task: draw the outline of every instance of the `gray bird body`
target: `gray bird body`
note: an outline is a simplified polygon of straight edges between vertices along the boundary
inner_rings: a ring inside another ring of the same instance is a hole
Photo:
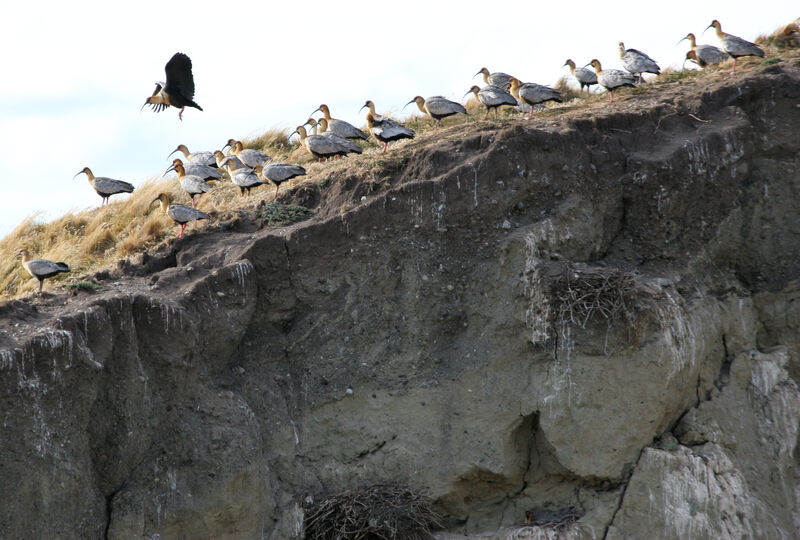
[[[217,168],[198,163],[190,162],[184,164],[185,171],[187,175],[197,176],[205,180],[218,180],[223,178],[223,174]]]
[[[328,121],[328,128],[330,132],[346,139],[361,139],[365,140],[369,138],[362,130],[352,125],[345,121],[332,118]]]
[[[221,156],[214,156],[218,167],[221,168],[225,165],[226,161],[231,163],[231,169],[235,170],[237,169],[246,168],[246,167],[239,158],[234,155],[230,155],[226,156],[220,152]]]
[[[568,66],[572,75],[580,85],[582,91],[586,87],[589,92],[591,86],[599,83],[596,75],[593,71],[583,67],[576,67],[574,62],[570,59],[567,59],[564,65]]]
[[[507,87],[509,83],[511,77],[508,73],[498,72],[490,73],[487,68],[483,68],[475,74],[482,74],[485,84],[489,86],[494,86],[499,87],[502,89]]]
[[[432,96],[424,100],[424,107],[429,116],[437,120],[456,114],[467,114],[465,107],[459,103],[450,100],[442,96]]]
[[[182,225],[197,220],[210,219],[211,216],[195,208],[181,204],[176,203],[172,203],[168,205],[167,213],[171,219],[172,219],[177,223]]]
[[[259,151],[252,149],[243,149],[235,153],[235,154],[244,165],[251,168],[259,165],[263,165],[271,159],[271,157]]]
[[[342,147],[347,149],[347,153],[355,153],[360,154],[364,151],[358,144],[334,132],[326,131],[317,135],[328,138],[334,141]]]
[[[197,195],[211,191],[212,187],[200,176],[186,174],[180,178],[180,185],[189,195],[192,199]]]
[[[277,184],[295,177],[305,175],[306,171],[303,167],[296,165],[284,163],[272,163],[263,166],[262,176]]]
[[[636,79],[633,75],[617,69],[601,69],[597,74],[599,84],[610,91],[625,86],[631,87],[635,86]]]
[[[208,166],[213,167],[215,164],[215,158],[212,152],[208,151],[199,151],[191,153],[186,157],[188,161],[195,164],[199,164]]]
[[[252,169],[246,167],[234,170],[229,173],[234,184],[240,187],[242,195],[250,193],[250,189],[267,183],[261,179]]]
[[[720,48],[710,45],[697,45],[694,49],[699,61],[698,63],[702,66],[707,65],[716,65],[732,57]]]
[[[316,157],[327,157],[337,155],[345,155],[355,151],[352,146],[352,142],[340,137],[320,135],[310,135],[303,141],[309,151]],[[342,144],[343,140],[351,144]],[[359,147],[357,153],[361,153],[361,148]]]
[[[598,80],[596,74],[590,70],[582,67],[578,67],[574,69],[573,75],[577,81],[581,84],[581,87],[585,86],[588,87],[598,83]]]
[[[383,117],[377,118],[373,116],[368,119],[368,125],[371,133],[381,142],[385,143],[384,152],[389,142],[400,140],[406,138],[414,138],[415,132],[392,119],[387,117]]]
[[[654,60],[646,54],[636,49],[626,49],[621,41],[619,44],[619,53],[624,68],[632,74],[637,76],[641,80],[642,73],[647,73],[660,74],[660,69],[655,60]]]
[[[764,57],[764,51],[755,44],[741,38],[730,34],[725,34],[719,37],[723,50],[732,57],[736,58],[744,56],[751,56]]]
[[[22,250],[23,260],[22,265],[30,275],[39,281],[39,294],[41,294],[44,279],[58,275],[60,273],[65,273],[70,272],[69,266],[63,262],[55,262],[43,259],[28,259],[27,250]]]
[[[517,106],[517,101],[509,92],[498,86],[490,85],[482,88],[477,94],[478,99],[487,109],[498,107],[504,105]]]
[[[534,83],[524,83],[519,86],[519,97],[522,101],[531,106],[549,101],[563,102],[563,99],[559,91],[552,88]]]
[[[128,182],[104,177],[95,177],[92,183],[95,190],[102,198],[107,200],[111,195],[121,193],[130,193],[134,191],[134,186]]]

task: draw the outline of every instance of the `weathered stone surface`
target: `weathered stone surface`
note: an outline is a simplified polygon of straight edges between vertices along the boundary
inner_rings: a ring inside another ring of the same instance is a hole
[[[800,274],[800,167],[797,137],[800,65],[788,62],[752,75],[699,87],[664,85],[655,98],[627,101],[588,117],[576,110],[556,119],[462,126],[436,141],[420,139],[399,165],[346,174],[337,169],[320,195],[315,219],[276,231],[216,232],[176,240],[157,253],[121,264],[107,289],[97,296],[14,302],[0,308],[0,485],[15,496],[0,506],[0,537],[150,538],[299,538],[307,504],[335,491],[381,482],[399,482],[426,490],[435,500],[450,538],[598,537],[795,537],[798,529],[797,437],[800,399],[793,379],[799,372],[797,285]],[[561,279],[607,272],[626,273],[637,289],[625,317],[561,319],[553,287]],[[575,507],[582,517],[561,531],[524,526],[526,514]]]

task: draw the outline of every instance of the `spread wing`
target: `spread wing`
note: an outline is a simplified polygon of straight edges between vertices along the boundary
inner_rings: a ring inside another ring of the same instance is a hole
[[[165,66],[166,78],[166,90],[169,95],[178,94],[190,100],[194,98],[195,88],[192,73],[192,66],[190,58],[186,55],[182,53],[176,53]]]

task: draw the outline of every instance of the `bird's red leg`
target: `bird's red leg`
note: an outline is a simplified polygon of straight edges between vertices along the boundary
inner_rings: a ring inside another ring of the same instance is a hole
[[[388,141],[386,141],[385,143],[384,141],[384,146],[382,152],[383,153],[385,153],[387,149],[388,145]]]
[[[738,57],[734,57],[734,61],[732,70],[728,73],[735,73],[737,64]]]
[[[279,185],[276,185],[276,191],[273,199],[274,201],[277,197],[279,188]]]
[[[181,109],[179,113],[179,120],[183,121],[182,120],[182,114],[184,110],[185,107],[181,107]]]
[[[186,226],[185,222],[184,224],[181,224],[181,227],[180,232],[178,237],[181,238],[184,232]]]

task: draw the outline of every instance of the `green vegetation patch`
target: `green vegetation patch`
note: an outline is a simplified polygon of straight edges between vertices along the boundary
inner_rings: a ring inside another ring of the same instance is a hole
[[[101,285],[93,281],[87,281],[79,281],[71,282],[64,284],[65,288],[71,291],[84,291],[93,292],[99,290],[101,287]]]
[[[769,57],[771,58],[766,58],[760,62],[762,66],[766,66],[774,64],[781,62],[781,59],[777,57]]]
[[[302,206],[292,205],[285,205],[275,202],[270,202],[266,204],[262,210],[261,216],[264,222],[264,226],[273,227],[278,227],[287,225],[307,219],[311,217],[312,211]]]

